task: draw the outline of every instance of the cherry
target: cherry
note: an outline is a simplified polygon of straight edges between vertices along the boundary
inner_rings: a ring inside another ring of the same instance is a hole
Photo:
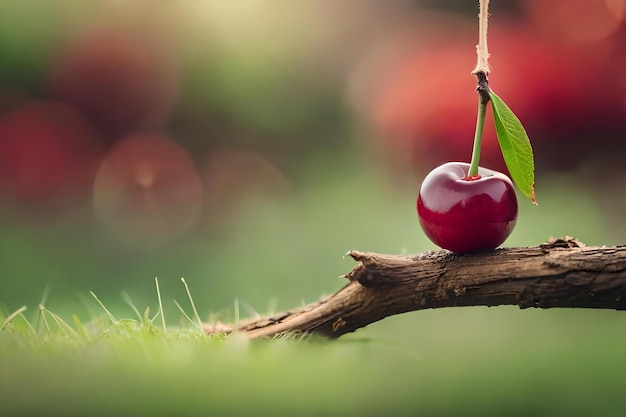
[[[417,210],[420,223],[427,236],[440,247],[458,253],[478,252],[494,249],[504,242],[515,226],[518,210],[517,198],[511,180],[505,175],[499,172],[479,167],[478,175],[468,176],[470,163],[450,162],[437,167],[427,175],[422,184],[417,201]]]

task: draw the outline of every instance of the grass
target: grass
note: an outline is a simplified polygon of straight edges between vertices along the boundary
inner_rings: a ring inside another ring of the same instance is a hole
[[[395,317],[336,341],[288,335],[270,340],[250,341],[241,334],[205,336],[197,325],[198,316],[180,311],[180,324],[168,325],[160,307],[153,315],[148,307],[142,312],[130,302],[135,318],[116,318],[94,294],[93,301],[104,312],[84,323],[75,315],[67,321],[40,304],[35,318],[28,318],[25,306],[0,316],[0,415],[359,415],[620,415],[623,409],[623,379],[626,318],[620,312],[560,310],[518,310],[514,308],[461,308],[426,311]],[[190,295],[191,311],[196,308]]]

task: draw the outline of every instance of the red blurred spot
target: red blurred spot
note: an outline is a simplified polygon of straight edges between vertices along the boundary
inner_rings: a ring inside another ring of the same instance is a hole
[[[32,201],[63,201],[88,192],[104,150],[101,139],[94,129],[75,108],[63,103],[52,101],[36,101],[27,103],[1,117],[0,122],[0,191],[13,199]]]
[[[406,168],[427,171],[429,167],[448,161],[470,161],[477,111],[476,78],[470,74],[476,63],[476,27],[450,26],[444,19],[438,28],[426,27],[390,40],[388,48],[364,63],[379,69],[362,71],[367,75],[357,87],[358,106],[380,140],[379,147],[387,157],[393,169]],[[601,135],[616,126],[615,120],[624,117],[609,94],[594,88],[596,79],[592,74],[599,74],[602,60],[588,52],[558,47],[534,35],[527,27],[504,21],[490,24],[490,86],[513,110],[525,126],[535,149],[539,169],[568,169],[574,167],[590,155],[588,143],[590,134],[595,134],[594,140],[608,140]],[[505,170],[495,131],[492,112],[489,107],[484,130],[481,165],[492,169]]]
[[[605,3],[608,10],[619,24],[623,24],[626,19],[626,0],[605,0]]]
[[[164,137],[147,134],[131,135],[117,144],[103,162],[98,172],[94,186],[94,204],[96,216],[114,234],[124,241],[133,245],[153,247],[169,243],[183,236],[195,225],[201,214],[203,203],[203,193],[201,180],[187,152],[176,143]]]
[[[103,132],[113,135],[127,134],[132,131],[157,126],[165,120],[172,108],[178,85],[178,72],[170,52],[164,45],[158,42],[155,36],[125,28],[108,27],[81,34],[64,46],[50,70],[49,88],[52,94],[81,108]]]
[[[525,0],[523,4],[532,22],[544,33],[557,40],[570,43],[587,43],[596,42],[607,38],[616,33],[624,21],[625,5],[624,0],[548,0]]]

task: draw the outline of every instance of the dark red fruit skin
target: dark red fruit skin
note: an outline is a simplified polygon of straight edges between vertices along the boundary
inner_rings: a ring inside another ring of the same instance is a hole
[[[417,210],[420,223],[426,235],[438,246],[456,253],[482,252],[494,249],[504,242],[515,226],[518,212],[517,198],[511,180],[505,175],[499,172],[479,167],[479,179],[467,179],[470,164],[458,162],[449,162],[436,168],[427,175],[422,184],[417,201]]]

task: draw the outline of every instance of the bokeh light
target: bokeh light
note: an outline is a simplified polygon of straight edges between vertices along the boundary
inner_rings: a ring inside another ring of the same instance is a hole
[[[63,102],[47,100],[35,100],[21,103],[11,110],[0,116],[0,194],[16,203],[26,203],[44,210],[48,207],[71,202],[76,198],[89,192],[94,175],[104,151],[104,144],[101,136],[83,115],[75,108]]]
[[[613,35],[620,29],[624,22],[626,10],[626,2],[622,0],[579,0],[575,1],[561,0],[546,1],[538,0],[527,0],[522,3],[534,26],[549,37],[561,42],[574,44],[595,43],[606,39]]]
[[[167,244],[183,236],[198,222],[201,213],[203,197],[201,181],[192,161],[185,150],[171,140],[161,136],[144,134],[136,134],[124,139],[114,147],[104,160],[98,171],[94,186],[94,209],[98,220],[117,237],[125,243],[141,247],[151,248]]]
[[[179,76],[176,62],[164,42],[160,42],[157,36],[124,26],[110,24],[74,33],[70,39],[60,47],[51,67],[48,84],[51,95],[71,103],[79,108],[104,132],[114,137],[138,130],[158,127],[167,119],[173,107],[179,84]]]

